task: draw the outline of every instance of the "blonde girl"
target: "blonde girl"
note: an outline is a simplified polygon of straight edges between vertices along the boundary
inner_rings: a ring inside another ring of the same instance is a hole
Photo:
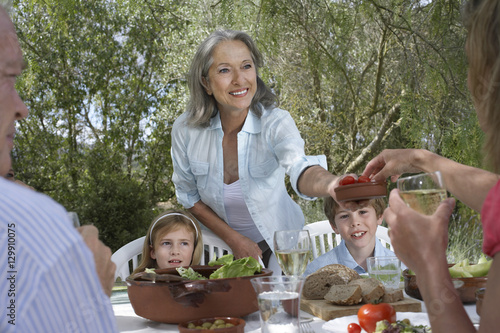
[[[163,213],[154,219],[149,228],[144,243],[141,261],[138,267],[134,270],[133,274],[144,271],[145,268],[163,268],[182,267],[199,264],[201,259],[203,248],[202,234],[198,223],[188,212],[177,210],[172,210]]]

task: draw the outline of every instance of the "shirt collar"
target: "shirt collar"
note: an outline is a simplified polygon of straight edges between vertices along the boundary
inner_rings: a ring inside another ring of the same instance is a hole
[[[261,119],[254,114],[254,113],[250,111],[247,115],[243,126],[241,131],[246,132],[252,134],[260,133],[261,131]],[[209,129],[215,130],[216,129],[222,129],[221,121],[220,116],[220,112],[218,112],[215,116],[211,118],[210,122]]]

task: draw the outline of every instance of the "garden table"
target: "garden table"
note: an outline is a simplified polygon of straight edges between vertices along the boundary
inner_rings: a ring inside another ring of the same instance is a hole
[[[112,295],[111,300],[117,322],[118,328],[120,332],[141,333],[168,332],[178,332],[177,325],[160,323],[149,320],[136,315],[128,298],[127,291],[121,291]],[[243,318],[246,320],[245,333],[261,333],[260,324],[259,313],[255,312]],[[325,321],[319,318],[311,316],[311,315],[305,312],[301,311],[301,317],[312,317],[310,324],[314,331],[315,332],[327,332],[322,329],[322,327]],[[479,322],[479,317],[476,312],[476,308],[475,304],[469,304],[465,306],[466,311],[473,323],[478,324]],[[422,312],[426,311],[424,303],[422,301]]]

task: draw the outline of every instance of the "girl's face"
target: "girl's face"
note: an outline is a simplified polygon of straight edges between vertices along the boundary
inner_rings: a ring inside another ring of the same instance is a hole
[[[150,255],[152,259],[156,259],[157,265],[159,269],[168,268],[174,268],[184,266],[190,266],[194,249],[194,243],[195,241],[193,232],[183,227],[178,228],[178,229],[162,235],[159,240],[151,250]]]
[[[242,41],[224,41],[217,45],[213,52],[213,63],[209,69],[207,87],[207,94],[213,95],[221,112],[244,112],[248,111],[252,100],[257,88],[257,78],[256,69],[249,49]]]
[[[345,210],[340,210],[335,216],[335,220],[336,226],[332,226],[336,234],[340,234],[346,243],[347,246],[350,250],[352,247],[360,249],[369,246],[374,246],[377,228],[382,222],[382,216],[378,217],[373,206],[368,206],[355,211]]]

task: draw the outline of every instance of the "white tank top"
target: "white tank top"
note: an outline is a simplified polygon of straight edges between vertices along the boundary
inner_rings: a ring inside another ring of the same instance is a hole
[[[247,237],[257,243],[265,239],[261,235],[252,218],[245,203],[239,180],[228,185],[224,184],[223,188],[224,194],[224,202],[228,225],[236,231]]]

